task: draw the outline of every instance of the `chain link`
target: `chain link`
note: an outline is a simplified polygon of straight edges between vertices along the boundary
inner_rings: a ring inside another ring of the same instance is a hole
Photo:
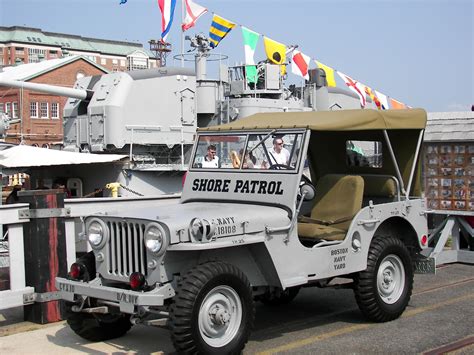
[[[133,190],[121,184],[120,183],[120,187],[132,193],[137,195],[138,196],[144,196],[144,195]]]
[[[103,192],[106,188],[104,187],[90,193],[83,196],[83,198],[86,198],[94,196],[95,194],[99,194]],[[144,196],[144,195],[129,188],[121,184],[120,183],[120,187],[138,196]]]
[[[101,188],[99,189],[98,189],[90,193],[83,196],[83,198],[87,198],[93,196],[97,194],[99,194],[103,192],[105,188]]]

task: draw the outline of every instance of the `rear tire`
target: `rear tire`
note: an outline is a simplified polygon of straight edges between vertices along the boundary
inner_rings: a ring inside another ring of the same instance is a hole
[[[255,311],[250,284],[245,275],[235,266],[221,262],[209,262],[198,266],[188,272],[179,284],[170,310],[171,338],[178,353],[223,354],[239,354],[248,340],[254,321]]]
[[[399,317],[404,311],[410,299],[413,286],[413,267],[409,252],[407,248],[400,239],[389,236],[374,236],[369,250],[366,270],[358,273],[354,280],[354,289],[356,300],[360,309],[365,316],[369,319],[376,322],[384,322],[393,320]]]
[[[132,326],[129,315],[117,314],[96,315],[87,313],[73,312],[70,308],[75,304],[68,302],[62,301],[61,306],[62,318],[66,320],[71,329],[79,336],[87,340],[95,342],[104,341],[120,337],[126,334],[130,330]]]

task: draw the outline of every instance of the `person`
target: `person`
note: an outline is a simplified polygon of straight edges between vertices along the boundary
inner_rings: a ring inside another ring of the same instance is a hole
[[[63,179],[57,179],[53,182],[52,189],[59,189],[64,191],[64,198],[72,198],[71,193],[68,188],[67,190],[66,184],[67,185],[66,181]]]
[[[203,168],[218,168],[219,166],[219,157],[215,154],[217,154],[217,150],[215,145],[212,144],[208,146],[207,153],[203,160],[202,165]]]
[[[275,165],[288,165],[289,163],[290,152],[283,146],[284,145],[283,138],[281,137],[275,137],[273,140],[273,148],[269,151],[270,157],[270,166]]]
[[[18,192],[21,191],[22,186],[18,184],[17,184],[15,185],[14,185],[12,190],[11,192],[6,199],[6,204],[12,204],[19,203],[19,201]]]
[[[242,168],[245,169],[251,169],[258,168],[256,165],[257,161],[252,152],[247,151],[243,160],[243,164]],[[239,154],[242,160],[243,153],[243,149],[240,149]]]

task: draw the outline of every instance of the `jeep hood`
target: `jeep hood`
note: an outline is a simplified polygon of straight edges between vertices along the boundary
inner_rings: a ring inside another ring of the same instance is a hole
[[[226,203],[192,202],[190,203],[162,206],[153,209],[125,211],[106,216],[101,215],[96,217],[107,219],[107,217],[122,218],[125,220],[134,219],[153,221],[162,224],[169,231],[171,244],[182,242],[190,241],[190,235],[189,231],[191,222],[196,218],[207,221],[215,227],[215,234],[218,238],[228,236],[262,232],[267,226],[273,228],[288,225],[289,221],[289,213],[283,208],[275,206],[268,206],[240,203]]]

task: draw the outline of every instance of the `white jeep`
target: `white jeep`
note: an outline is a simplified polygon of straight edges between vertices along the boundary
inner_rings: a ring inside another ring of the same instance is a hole
[[[109,215],[93,215],[86,218],[86,233],[92,250],[71,266],[68,278],[56,278],[56,284],[63,300],[64,317],[77,334],[89,340],[105,340],[123,335],[136,323],[168,326],[176,350],[188,353],[238,353],[244,348],[253,326],[256,300],[269,305],[278,305],[291,301],[302,287],[326,287],[335,278],[347,278],[346,286],[353,288],[358,305],[365,316],[377,323],[392,320],[401,315],[409,302],[412,291],[414,271],[434,272],[434,263],[420,255],[427,246],[427,227],[424,200],[420,198],[419,154],[426,120],[425,110],[413,109],[392,111],[356,110],[328,112],[281,113],[258,114],[226,125],[199,130],[181,199],[176,205]]]

